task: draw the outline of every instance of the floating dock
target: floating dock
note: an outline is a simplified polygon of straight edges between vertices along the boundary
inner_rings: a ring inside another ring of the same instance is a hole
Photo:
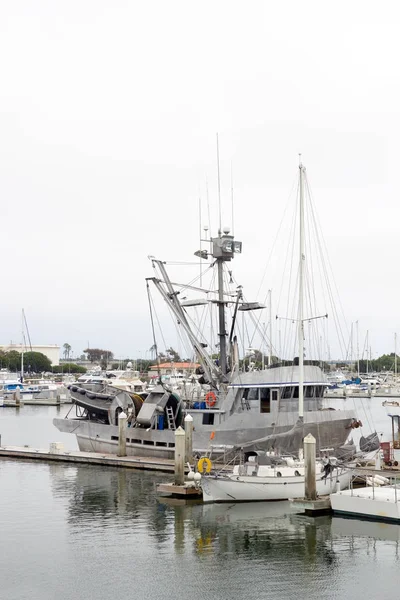
[[[21,447],[17,446],[0,446],[0,459],[11,459],[34,460],[49,462],[65,462],[79,464],[88,464],[138,469],[174,473],[174,460],[149,457],[119,456],[111,454],[105,454],[90,452],[73,451],[69,452],[60,449],[56,443],[50,445],[50,449],[37,449],[26,446]]]
[[[0,404],[0,408],[2,407],[23,408],[24,405],[28,406],[60,406],[68,404],[72,404],[72,400],[69,399],[58,401],[55,399],[33,399],[21,400],[20,403],[17,403],[13,400],[5,400]]]
[[[157,493],[162,494],[175,498],[196,499],[202,498],[202,491],[200,487],[195,487],[192,482],[187,482],[182,485],[177,485],[173,483],[162,483],[157,485]]]

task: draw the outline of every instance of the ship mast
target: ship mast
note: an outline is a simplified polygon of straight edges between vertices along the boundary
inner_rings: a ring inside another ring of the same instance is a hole
[[[300,161],[299,169],[300,177],[300,192],[299,196],[300,206],[300,247],[299,276],[299,320],[298,324],[299,350],[299,420],[303,421],[304,413],[304,339],[303,300],[304,290],[303,292],[304,280],[304,262],[305,258],[304,247],[304,175],[305,169]]]
[[[224,231],[219,230],[217,238],[211,238],[212,247],[211,254],[216,261],[218,277],[218,298],[217,302],[218,306],[219,340],[219,346],[220,354],[219,364],[222,380],[224,380],[228,371],[227,344],[227,337],[225,317],[225,309],[226,301],[224,297],[224,262],[229,261],[233,258],[236,253],[241,253],[242,243],[234,240],[233,236],[229,234],[229,229],[224,227]]]
[[[21,318],[21,331],[22,335],[21,354],[21,373],[20,380],[22,384],[24,381],[24,346],[25,342],[24,327],[24,309],[22,309]]]
[[[218,303],[219,325],[219,334],[220,362],[220,367],[222,375],[226,375],[227,371],[227,360],[226,341],[225,318],[224,286],[223,275],[223,258],[217,258],[218,282]]]

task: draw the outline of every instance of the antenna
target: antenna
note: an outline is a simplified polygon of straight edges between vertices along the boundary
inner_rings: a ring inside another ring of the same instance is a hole
[[[216,134],[217,154],[217,166],[218,186],[218,193],[219,213],[219,233],[221,232],[222,224],[221,202],[220,183],[220,173],[219,152],[219,144],[218,133]]]
[[[210,210],[209,195],[208,180],[206,176],[206,197],[207,207],[208,225],[208,229],[212,230],[211,229],[211,221]]]

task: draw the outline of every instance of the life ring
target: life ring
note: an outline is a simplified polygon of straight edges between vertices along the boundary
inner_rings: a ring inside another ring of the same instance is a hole
[[[205,401],[208,407],[211,407],[215,405],[216,401],[216,396],[214,392],[213,391],[209,391],[206,396],[205,399]]]
[[[197,468],[200,473],[207,472],[205,473],[210,473],[212,466],[211,460],[210,459],[206,457],[201,457],[203,458],[200,458],[197,464]]]

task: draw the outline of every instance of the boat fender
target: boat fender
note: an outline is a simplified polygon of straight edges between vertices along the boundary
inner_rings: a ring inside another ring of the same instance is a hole
[[[86,395],[89,399],[94,399],[96,398],[96,394],[91,392],[87,392]]]
[[[83,388],[79,388],[78,387],[77,392],[83,395],[85,395],[87,391],[87,390]]]
[[[205,401],[208,407],[211,407],[215,405],[216,401],[216,396],[214,392],[213,391],[209,391],[206,396],[205,399]]]
[[[276,475],[278,477],[282,477],[282,473],[278,471]]]
[[[211,460],[207,457],[201,457],[197,464],[197,468],[200,473],[207,472],[205,473],[210,473],[212,466]]]
[[[300,476],[300,474],[298,470],[297,469],[294,473],[295,476]]]

